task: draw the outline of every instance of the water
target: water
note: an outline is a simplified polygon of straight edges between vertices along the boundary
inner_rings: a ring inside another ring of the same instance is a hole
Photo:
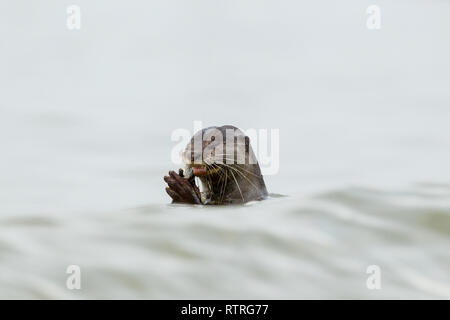
[[[394,192],[357,188],[325,193],[308,199],[294,198],[272,198],[264,202],[235,207],[197,207],[178,205],[149,205],[122,211],[97,214],[86,213],[66,216],[47,214],[2,218],[0,244],[2,255],[1,273],[2,293],[3,297],[32,298],[274,298],[450,298],[449,275],[450,262],[448,258],[450,210],[450,186],[432,185],[420,185],[406,191]],[[65,289],[65,267],[75,263],[82,267],[82,291],[74,292]],[[380,266],[382,273],[382,289],[377,292],[366,289],[366,267],[374,264]]]
[[[0,4],[0,89],[1,127],[0,192],[0,298],[320,298],[450,298],[450,128],[450,69],[449,20],[450,7],[444,2],[407,1],[381,2],[383,25],[379,32],[365,29],[365,9],[371,2],[352,1],[300,4],[296,1],[247,1],[243,2],[171,1],[149,3],[145,1],[79,1],[83,16],[82,30],[73,32],[66,30],[64,4],[48,0],[36,5],[18,1]],[[245,128],[280,128],[280,172],[265,178],[271,199],[236,207],[200,207],[170,204],[164,189],[163,174],[177,167],[170,162],[172,130],[180,128],[192,129],[193,120],[203,120],[204,126],[230,124]],[[82,272],[82,290],[66,289],[68,265],[80,265]],[[368,265],[380,266],[382,290],[369,290],[366,286]]]

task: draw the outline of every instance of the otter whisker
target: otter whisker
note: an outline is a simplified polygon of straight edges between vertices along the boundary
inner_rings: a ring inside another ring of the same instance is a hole
[[[216,164],[213,163],[211,167],[217,170],[216,172],[217,172],[219,176],[218,185],[221,182],[224,177],[223,170],[224,172],[224,169],[220,167]]]
[[[249,183],[255,190],[259,190],[257,186],[246,176],[245,175],[241,170],[245,170],[243,168],[230,166],[232,165],[223,164],[223,166],[227,168],[228,170],[232,170],[236,172],[238,175],[242,177],[249,182]],[[223,176],[221,172],[224,169],[220,167],[222,166],[212,162],[211,167],[216,168],[220,171],[218,171],[220,178],[219,176],[218,184],[223,181],[222,180]],[[225,182],[224,181],[221,185],[220,192],[220,197],[222,200],[222,195],[224,191]],[[254,175],[253,173],[249,172],[247,173]]]
[[[211,166],[211,168],[218,170],[216,171],[219,175],[219,179],[220,178],[218,182],[220,182],[221,178],[223,177],[223,173],[224,169],[220,166],[218,164],[212,163]]]
[[[257,186],[248,178],[241,172],[236,168],[231,168],[234,170],[244,178],[257,190],[259,190]]]
[[[260,177],[259,176],[250,171],[247,170],[241,167],[239,167],[240,169],[241,170],[256,177]],[[236,167],[232,167],[232,165],[226,164],[222,164],[225,166],[231,168],[236,169]],[[237,166],[239,165],[234,165]]]
[[[230,171],[237,186],[243,201],[244,203],[245,201],[245,200],[242,193],[241,189],[238,182],[237,181],[236,177],[234,175],[233,171]]]
[[[224,160],[230,160],[231,162],[231,163],[221,162],[220,165],[237,166],[241,166],[246,164],[244,163],[236,163],[236,161],[234,159],[230,158],[224,158]],[[253,174],[253,173],[249,171],[249,173]]]
[[[222,204],[224,196],[225,195],[226,187],[228,179],[228,170],[224,170],[225,172],[225,179],[221,187],[221,192],[220,201]]]
[[[213,166],[218,167],[216,168],[220,170],[218,172],[220,176],[218,183],[216,183],[220,186],[219,190],[220,189],[218,196],[219,202],[222,203],[223,201],[224,194],[225,194],[228,177],[228,170],[216,164]]]
[[[245,174],[240,171],[239,168],[233,167],[228,165],[229,169],[235,170],[234,171],[244,178],[257,190],[259,190],[257,186],[248,178],[245,175]]]

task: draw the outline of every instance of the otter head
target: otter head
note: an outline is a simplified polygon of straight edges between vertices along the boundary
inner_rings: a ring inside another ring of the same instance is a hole
[[[202,202],[215,204],[232,203],[243,203],[254,200],[259,200],[263,199],[268,195],[258,162],[251,147],[249,138],[239,129],[230,125],[226,125],[219,127],[209,127],[201,130],[194,134],[184,151],[182,155],[183,161],[186,166],[186,178],[198,177],[201,182],[202,196]]]

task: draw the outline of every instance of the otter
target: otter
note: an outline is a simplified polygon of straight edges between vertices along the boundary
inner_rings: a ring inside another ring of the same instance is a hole
[[[251,147],[249,137],[236,127],[229,125],[218,127],[209,127],[198,131],[190,140],[182,154],[182,158],[186,170],[179,169],[178,173],[169,170],[169,176],[164,176],[164,180],[168,185],[165,190],[172,199],[172,203],[184,203],[210,205],[242,204],[251,201],[267,199],[268,194],[258,162]],[[200,180],[202,190],[195,184],[195,176]]]

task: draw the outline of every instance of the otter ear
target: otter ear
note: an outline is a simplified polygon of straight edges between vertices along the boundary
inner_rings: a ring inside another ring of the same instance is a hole
[[[250,140],[248,136],[245,136],[245,152],[247,153],[249,152],[249,148]]]

